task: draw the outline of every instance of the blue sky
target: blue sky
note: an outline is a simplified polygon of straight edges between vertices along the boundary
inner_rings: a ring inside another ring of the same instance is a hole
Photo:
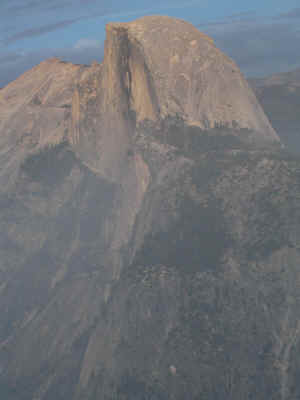
[[[299,0],[251,0],[225,0],[153,0],[149,2],[142,0],[129,0],[125,3],[118,0],[109,1],[99,0],[1,0],[0,13],[0,87],[4,85],[32,66],[46,58],[53,56],[79,63],[90,63],[93,59],[101,60],[105,35],[105,24],[110,21],[130,21],[143,15],[164,14],[188,20],[213,37],[220,48],[234,58],[247,76],[256,76],[293,69],[300,66],[300,15]]]

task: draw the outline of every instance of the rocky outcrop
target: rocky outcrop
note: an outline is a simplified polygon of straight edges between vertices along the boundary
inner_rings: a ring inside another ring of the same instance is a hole
[[[113,82],[117,82],[128,93],[130,110],[134,111],[138,123],[146,119],[153,120],[162,119],[172,116],[180,115],[189,124],[195,124],[204,129],[213,128],[217,125],[232,127],[235,123],[241,128],[246,128],[257,131],[264,137],[276,140],[276,136],[257,103],[255,98],[234,62],[218,50],[211,39],[186,22],[165,17],[145,17],[131,23],[119,24],[108,24],[107,29],[107,53],[113,49],[116,55],[112,58],[107,54],[104,60],[104,64],[115,70],[115,76],[107,78],[108,86],[115,89]]]
[[[300,214],[299,161],[278,147],[279,140],[235,64],[218,50],[210,39],[185,22],[165,17],[147,17],[128,24],[108,24],[104,62],[86,68],[49,59],[1,90],[0,182],[0,397],[9,400],[65,400],[200,399],[263,399],[288,400],[299,397],[299,284]]]
[[[1,190],[8,190],[13,183],[20,165],[28,154],[39,151],[44,148],[61,143],[65,140],[68,129],[68,123],[75,81],[79,76],[84,67],[64,63],[56,59],[51,59],[40,64],[1,90],[0,99],[0,137],[1,155],[0,164]]]

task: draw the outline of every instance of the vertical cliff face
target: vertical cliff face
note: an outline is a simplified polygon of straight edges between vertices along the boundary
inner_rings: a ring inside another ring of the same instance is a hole
[[[220,127],[228,127],[242,141],[256,145],[277,143],[279,139],[268,121],[246,81],[233,61],[218,50],[211,39],[186,22],[165,17],[147,17],[130,23],[108,23],[103,64],[90,70],[86,77],[81,79],[73,98],[74,118],[70,141],[79,145],[75,148],[86,161],[111,179],[118,179],[126,164],[127,153],[134,140],[136,131],[149,124],[157,131],[162,131],[166,121],[180,120],[186,125],[198,126],[202,131]]]
[[[224,399],[289,400],[299,397],[299,357],[300,345],[299,282],[300,216],[299,161],[278,149],[280,142],[236,65],[216,48],[212,40],[187,23],[166,17],[144,17],[129,24],[108,24],[103,63],[82,67],[53,60],[43,63],[0,91],[0,397],[9,400],[116,400],[149,399],[157,400]]]
[[[121,24],[109,24],[107,28],[107,53],[111,52],[115,54],[113,58],[105,57],[103,65],[109,65],[114,72],[105,80],[113,91],[122,88],[129,97],[129,109],[135,112],[137,121],[165,119],[169,117],[180,116],[189,124],[195,124],[204,129],[214,128],[216,125],[249,129],[257,133],[252,140],[263,141],[274,141],[279,140],[256,100],[254,95],[234,62],[218,50],[211,39],[186,22],[165,17],[145,17],[131,23]],[[116,68],[112,67],[117,60]]]

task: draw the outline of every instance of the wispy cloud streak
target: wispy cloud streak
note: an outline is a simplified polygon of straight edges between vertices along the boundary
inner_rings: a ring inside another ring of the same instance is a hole
[[[0,42],[4,45],[6,45],[11,44],[24,39],[37,36],[41,36],[41,35],[61,29],[62,29],[69,25],[73,24],[79,20],[80,20],[80,18],[77,18],[73,19],[65,20],[52,24],[50,24],[35,28],[28,29],[10,36]]]

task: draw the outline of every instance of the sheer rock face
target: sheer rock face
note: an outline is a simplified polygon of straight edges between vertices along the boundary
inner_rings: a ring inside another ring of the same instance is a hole
[[[77,145],[83,157],[86,148],[88,163],[112,179],[117,178],[123,169],[124,160],[134,137],[134,131],[146,122],[156,126],[156,130],[162,130],[165,119],[180,118],[188,125],[195,125],[204,130],[221,126],[237,129],[240,139],[258,145],[275,142],[279,140],[258,103],[253,93],[234,62],[218,50],[211,39],[186,22],[166,17],[144,17],[131,23],[113,23],[107,25],[107,33],[103,65],[99,66],[97,74],[81,80],[79,91],[75,92],[73,102],[73,118],[70,142]]]
[[[225,399],[287,400],[300,397],[299,376],[300,328],[299,261],[300,237],[300,163],[272,146],[278,139],[234,63],[216,49],[212,41],[189,24],[165,17],[147,17],[128,24],[108,24],[104,62],[86,68],[49,59],[0,91],[0,397],[9,400],[130,400],[134,399],[175,400],[204,398],[208,400]]]
[[[117,53],[122,53],[121,71],[126,72],[120,75],[125,78],[124,86],[128,91],[130,102],[130,108],[135,111],[138,122],[148,119],[153,120],[170,116],[180,115],[189,123],[195,123],[202,128],[212,128],[216,125],[232,126],[235,121],[240,128],[246,128],[257,131],[267,140],[277,140],[276,135],[264,115],[255,98],[234,62],[217,49],[211,39],[186,22],[165,17],[153,17],[142,18],[131,23],[119,24],[108,24],[107,29],[107,46],[111,48],[111,44],[118,40]]]

